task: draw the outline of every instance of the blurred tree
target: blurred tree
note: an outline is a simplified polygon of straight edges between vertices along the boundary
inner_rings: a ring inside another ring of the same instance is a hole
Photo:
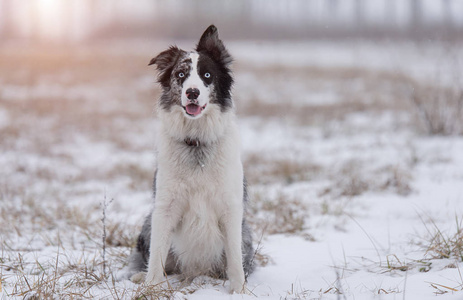
[[[365,17],[364,12],[365,14],[364,5],[364,0],[355,0],[354,7],[355,20],[357,27],[362,29],[364,26]]]
[[[393,27],[397,26],[396,21],[396,12],[397,14],[396,7],[396,1],[394,0],[390,0],[385,2],[386,8],[386,13],[385,18],[386,26]]]
[[[410,1],[411,19],[411,23],[412,29],[415,31],[419,31],[417,30],[421,29],[422,23],[422,1],[420,0],[412,0]]]
[[[444,19],[446,29],[452,29],[453,27],[453,22],[451,6],[451,1],[449,0],[442,0]]]
[[[331,17],[332,22],[336,22],[336,21],[338,18],[338,7],[339,5],[338,0],[328,0],[327,3],[328,13]]]

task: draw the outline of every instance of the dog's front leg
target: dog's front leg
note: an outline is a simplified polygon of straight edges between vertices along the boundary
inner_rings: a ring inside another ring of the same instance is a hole
[[[148,271],[146,276],[145,283],[151,285],[156,285],[162,282],[164,277],[165,264],[170,247],[171,247],[172,235],[173,230],[177,223],[178,217],[172,213],[172,203],[167,207],[155,207],[152,215],[151,226],[150,255],[148,265]]]
[[[230,293],[246,293],[245,282],[245,277],[243,268],[242,247],[242,229],[243,207],[237,205],[237,207],[233,207],[229,213],[225,216],[224,221],[225,251],[227,262],[227,273],[230,283]]]

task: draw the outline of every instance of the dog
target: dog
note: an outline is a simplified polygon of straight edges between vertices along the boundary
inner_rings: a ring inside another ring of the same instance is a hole
[[[189,52],[173,46],[152,59],[148,65],[156,65],[159,73],[158,80],[162,88],[157,110],[160,121],[158,136],[157,163],[153,186],[154,192],[154,208],[146,219],[129,262],[128,275],[134,281],[143,281],[150,285],[157,285],[164,281],[164,275],[179,274],[182,281],[190,283],[196,276],[205,275],[229,280],[230,293],[246,293],[245,281],[254,268],[252,234],[245,217],[248,196],[240,154],[240,139],[231,92],[233,79],[230,67],[232,58],[218,35],[218,29],[212,24],[203,33],[194,51]]]

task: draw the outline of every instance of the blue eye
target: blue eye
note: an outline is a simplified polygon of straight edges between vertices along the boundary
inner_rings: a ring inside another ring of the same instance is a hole
[[[186,75],[182,72],[179,72],[177,76],[180,78],[182,78]]]
[[[205,73],[204,76],[206,78],[210,78],[211,76],[211,74],[209,73]]]

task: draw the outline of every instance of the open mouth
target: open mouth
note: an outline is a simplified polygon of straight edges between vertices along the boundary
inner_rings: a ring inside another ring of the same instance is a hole
[[[189,104],[184,107],[184,108],[187,114],[194,117],[200,114],[205,108],[207,104],[207,103],[203,106],[202,107],[196,104],[192,103]]]

